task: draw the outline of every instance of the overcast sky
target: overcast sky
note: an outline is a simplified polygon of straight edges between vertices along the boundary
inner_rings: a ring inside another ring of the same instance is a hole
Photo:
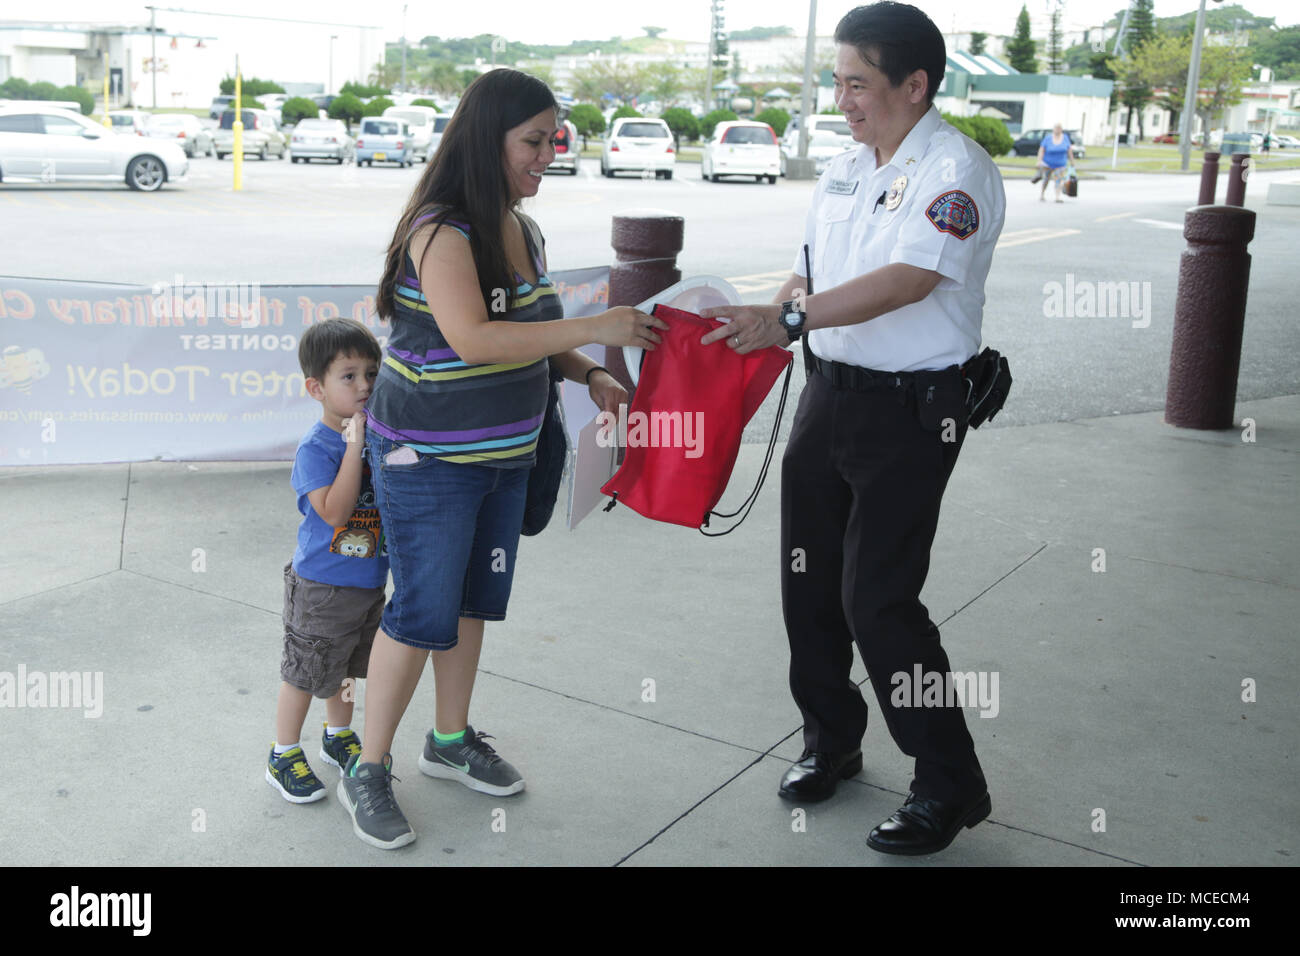
[[[430,34],[449,37],[499,32],[509,40],[561,44],[574,40],[640,36],[642,25],[664,27],[668,37],[706,41],[709,22],[709,0],[657,0],[652,4],[582,0],[529,0],[485,0],[457,3],[414,0],[407,5],[406,33],[413,41]],[[188,10],[225,12],[383,27],[385,39],[396,40],[402,35],[402,0],[372,0],[362,5],[346,0],[173,0],[174,5]],[[1023,2],[1036,21],[1045,16],[1050,0],[922,0],[917,4],[946,32],[980,31],[1009,34]],[[799,0],[725,0],[726,29],[786,25],[803,35],[807,21],[807,5]],[[54,0],[35,9],[53,22],[83,21],[148,22],[148,12],[142,4],[117,0]],[[237,40],[237,31],[260,28],[257,20],[203,18],[202,24],[183,14],[158,12],[159,23],[167,29],[218,34],[229,43]],[[1126,5],[1125,0],[1066,0],[1064,21],[1068,29],[1099,25]],[[1273,17],[1280,27],[1300,24],[1300,0],[1245,0],[1240,4],[1255,15]],[[819,34],[829,34],[852,3],[820,1],[816,26]],[[1155,0],[1157,17],[1174,16],[1196,10],[1198,0]],[[38,19],[24,11],[23,19]]]

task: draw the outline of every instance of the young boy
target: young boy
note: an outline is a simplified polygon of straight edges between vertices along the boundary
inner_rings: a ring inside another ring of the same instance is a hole
[[[389,562],[383,547],[380,519],[363,453],[367,421],[365,406],[377,374],[381,353],[377,340],[362,324],[346,319],[332,319],[311,325],[300,340],[299,357],[307,392],[322,405],[322,416],[298,443],[291,478],[302,517],[293,561],[285,567],[284,644],[276,719],[276,740],[268,760],[265,779],[292,803],[309,803],[328,795],[308,764],[299,740],[312,696],[326,698],[327,719],[319,757],[341,770],[361,749],[359,736],[350,728],[357,679],[365,677],[372,643],[382,615]]]

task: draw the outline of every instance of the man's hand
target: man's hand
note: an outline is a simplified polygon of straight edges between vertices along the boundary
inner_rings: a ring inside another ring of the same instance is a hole
[[[591,373],[589,387],[589,393],[592,400],[601,410],[617,416],[620,405],[628,403],[628,393],[614,377],[607,372],[601,370]]]
[[[781,304],[754,306],[731,306],[707,308],[700,311],[700,315],[705,318],[730,318],[730,323],[705,335],[701,340],[702,344],[707,345],[726,339],[727,345],[740,355],[775,345],[788,346],[790,342],[788,334],[780,324]]]

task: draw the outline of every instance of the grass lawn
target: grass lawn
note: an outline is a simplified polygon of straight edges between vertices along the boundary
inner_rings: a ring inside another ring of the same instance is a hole
[[[1145,145],[1132,147],[1120,146],[1115,172],[1181,172],[1181,153],[1177,145]],[[1081,178],[1093,178],[1111,171],[1112,146],[1088,147],[1088,158],[1074,161]],[[1267,158],[1258,153],[1252,154],[1252,161],[1261,169],[1300,169],[1300,150],[1282,150],[1274,149]],[[999,157],[996,162],[1003,171],[1004,178],[1020,178],[1033,175],[1037,157],[1031,155],[1022,157],[1010,156]],[[1193,148],[1188,172],[1199,175],[1203,162],[1203,151]],[[1230,164],[1230,157],[1220,157],[1220,175],[1225,175]]]

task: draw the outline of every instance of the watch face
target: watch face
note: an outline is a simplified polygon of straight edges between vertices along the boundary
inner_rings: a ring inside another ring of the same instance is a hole
[[[784,326],[788,329],[798,328],[803,323],[803,313],[793,311],[785,313],[781,316],[781,320]]]

